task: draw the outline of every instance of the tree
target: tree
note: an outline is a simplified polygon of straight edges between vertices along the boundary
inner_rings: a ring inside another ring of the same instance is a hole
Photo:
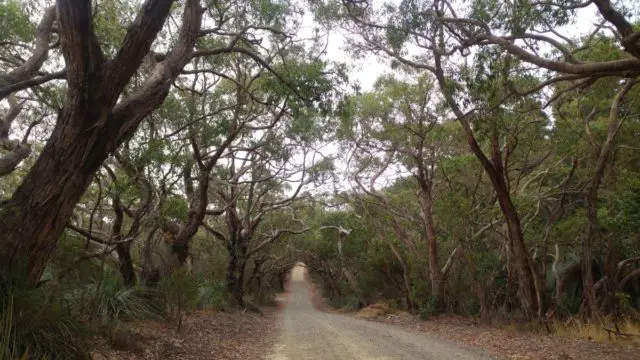
[[[8,280],[19,278],[26,279],[32,284],[38,281],[46,263],[76,204],[107,157],[132,136],[142,120],[161,105],[174,82],[192,59],[231,53],[241,53],[271,70],[270,65],[260,57],[254,32],[281,38],[289,37],[278,14],[248,16],[253,9],[215,6],[205,9],[198,0],[190,0],[183,3],[180,28],[165,22],[175,8],[172,0],[148,0],[141,5],[118,46],[106,54],[98,39],[91,3],[60,0],[56,5],[57,21],[57,31],[64,60],[67,89],[64,106],[60,112],[52,133],[37,160],[12,196],[0,210],[2,241],[2,276]],[[60,75],[39,75],[37,66],[28,66],[29,79],[20,79],[20,87],[9,81],[2,89],[8,94],[25,86],[36,85]],[[141,85],[130,84],[139,69],[145,76]],[[216,27],[202,30],[203,16],[210,22]],[[41,36],[39,41],[48,50],[49,36]],[[239,17],[225,15],[228,10],[238,10]],[[158,51],[151,51],[155,41]],[[39,55],[36,64],[43,64]],[[244,19],[242,24],[233,19]]]
[[[478,121],[504,109],[513,98],[536,93],[550,85],[567,81],[573,82],[569,88],[589,87],[597,79],[609,77],[635,78],[640,63],[636,57],[635,32],[629,21],[609,1],[546,3],[521,2],[500,6],[490,2],[479,1],[469,8],[458,9],[447,1],[409,1],[374,9],[363,2],[348,2],[338,6],[321,2],[317,6],[326,21],[339,24],[356,36],[352,40],[355,49],[384,55],[393,60],[395,65],[431,72],[437,79],[449,109],[462,126],[466,134],[470,148],[483,166],[495,189],[506,223],[519,280],[521,305],[527,317],[541,316],[544,306],[540,298],[540,281],[525,244],[520,216],[509,192],[508,173],[505,164],[510,150],[502,148],[494,135],[487,155],[477,139],[475,126]],[[482,54],[492,54],[495,65],[492,69],[491,87],[502,86],[504,91],[491,94],[496,97],[488,103],[470,96],[474,87],[482,84],[475,79],[472,83],[465,80],[465,64],[458,60],[474,57],[477,65],[482,65]],[[595,4],[604,19],[580,45],[556,31],[556,27],[567,24],[576,17],[577,9]],[[614,60],[578,59],[579,52],[597,45],[594,39],[607,22],[613,25],[625,50],[622,57]],[[554,50],[543,55],[536,50],[545,46]],[[528,77],[534,81],[517,80]],[[537,81],[541,74],[546,78]]]
[[[302,234],[310,229],[297,224],[294,228],[283,227],[279,224],[299,223],[290,207],[297,201],[303,187],[309,183],[312,176],[308,175],[318,164],[306,165],[308,154],[303,143],[286,137],[282,124],[285,110],[281,109],[264,127],[266,131],[261,138],[255,139],[249,137],[231,148],[225,175],[216,186],[216,196],[224,211],[222,225],[204,225],[206,229],[226,246],[229,257],[226,279],[227,290],[239,305],[244,306],[245,271],[250,260],[287,234]],[[289,220],[271,224],[271,232],[263,229],[268,217],[278,213],[287,214],[287,208],[291,213]],[[297,182],[297,186],[288,195],[284,191],[288,182]],[[302,164],[295,164],[294,155],[299,155],[302,159]]]
[[[444,287],[444,279],[451,267],[451,260],[442,269],[439,264],[438,253],[439,243],[433,212],[433,204],[435,192],[435,178],[436,168],[440,158],[448,155],[447,145],[439,142],[436,133],[440,126],[438,114],[433,111],[435,99],[432,94],[433,82],[428,76],[420,77],[416,83],[406,83],[389,76],[378,79],[374,92],[361,95],[356,101],[353,124],[351,130],[355,158],[362,158],[362,163],[355,172],[354,178],[358,187],[366,193],[387,210],[392,218],[393,227],[399,237],[414,251],[419,251],[409,238],[409,233],[399,224],[400,218],[411,218],[403,210],[393,209],[383,194],[375,189],[375,184],[394,162],[400,168],[399,173],[409,172],[414,180],[414,187],[420,209],[420,221],[422,228],[422,234],[426,239],[428,254],[428,272],[431,283],[431,294],[436,300],[437,307],[443,307]],[[368,168],[373,168],[374,174],[371,178],[369,187],[365,187],[360,180],[361,173]],[[385,158],[379,160],[379,164],[375,164],[377,155]]]

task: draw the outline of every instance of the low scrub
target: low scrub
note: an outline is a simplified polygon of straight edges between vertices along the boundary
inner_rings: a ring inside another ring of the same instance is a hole
[[[88,359],[89,355],[87,351],[88,329],[82,325],[81,321],[59,294],[42,289],[3,289],[0,301],[0,360],[27,359]]]
[[[159,319],[163,317],[165,312],[163,301],[158,290],[146,287],[136,286],[128,288],[123,285],[118,275],[115,272],[105,271],[100,282],[96,284],[94,306],[93,312],[101,323],[117,320],[148,319]]]
[[[571,320],[563,323],[558,323],[555,327],[557,335],[567,337],[585,339],[601,342],[612,342],[633,343],[640,344],[640,323],[628,318],[621,321],[614,322],[612,319],[605,319],[602,323],[593,321],[587,323],[575,320]]]
[[[224,311],[229,305],[229,297],[223,282],[213,282],[203,281],[198,286],[198,308],[208,310],[213,310]]]

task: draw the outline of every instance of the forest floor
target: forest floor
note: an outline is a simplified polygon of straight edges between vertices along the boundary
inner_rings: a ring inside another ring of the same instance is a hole
[[[263,308],[264,316],[238,310],[226,312],[199,311],[184,318],[179,333],[176,325],[165,321],[150,321],[127,323],[127,329],[121,336],[127,337],[115,342],[115,346],[111,345],[108,350],[96,350],[93,354],[93,360],[118,360],[122,359],[143,360],[159,360],[172,359],[195,360],[233,360],[264,359],[266,349],[271,349],[278,332],[276,328],[278,308],[274,307]],[[122,349],[117,350],[113,347]]]

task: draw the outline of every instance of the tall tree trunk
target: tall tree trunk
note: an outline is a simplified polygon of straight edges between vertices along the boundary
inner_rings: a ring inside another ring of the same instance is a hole
[[[407,266],[404,260],[393,244],[389,240],[388,244],[397,261],[398,261],[401,267],[402,271],[403,282],[406,301],[407,301],[407,307],[409,311],[415,310],[411,289]]]
[[[421,203],[423,223],[428,244],[429,266],[429,273],[431,284],[431,293],[436,301],[436,307],[438,311],[444,307],[444,277],[439,266],[438,255],[438,249],[437,238],[435,230],[433,214],[433,203],[431,195],[431,188],[425,182],[429,180],[420,181]]]
[[[77,99],[75,106],[67,106],[59,115],[55,129],[41,155],[5,207],[0,210],[0,232],[2,236],[1,254],[3,275],[28,279],[32,283],[37,282],[55,246],[71,215],[76,204],[92,180],[93,176],[107,156],[107,141],[103,138],[96,139],[96,130],[89,132],[85,124],[91,124],[95,118],[104,120],[104,105],[96,103],[95,99]],[[68,98],[77,98],[81,95],[69,90]]]
[[[67,70],[67,93],[64,107],[59,114],[54,130],[38,159],[6,205],[0,208],[0,274],[7,281],[37,283],[76,205],[100,166],[119,144],[131,136],[144,117],[162,103],[167,94],[172,81],[189,59],[199,32],[202,11],[197,0],[186,1],[183,24],[178,42],[138,92],[116,104],[123,90],[147,54],[157,34],[161,29],[174,1],[170,0],[147,0],[126,34],[121,48],[113,60],[105,61],[92,26],[91,1],[57,0],[58,32]]]
[[[520,302],[525,317],[530,319],[536,315],[538,306],[535,288],[535,275],[531,272],[535,269],[531,265],[531,260],[526,248],[517,209],[512,201],[506,181],[507,174],[503,166],[502,153],[494,135],[491,141],[491,158],[490,160],[481,148],[476,139],[469,120],[470,115],[463,112],[455,100],[445,77],[441,61],[441,54],[434,53],[434,62],[435,66],[433,70],[443,94],[463,129],[470,149],[480,162],[489,178],[496,193],[507,228],[509,241],[512,248],[518,281]]]
[[[157,285],[160,280],[160,273],[154,264],[153,259],[152,251],[154,239],[155,235],[159,228],[154,227],[147,235],[144,243],[142,257],[142,264],[143,270],[141,276],[141,283],[147,286],[153,287]]]
[[[228,247],[229,256],[229,260],[227,268],[226,281],[227,292],[232,296],[234,300],[239,306],[244,307],[244,274],[246,265],[248,248],[243,243],[244,240],[240,237],[238,237],[238,241],[230,243]]]
[[[543,304],[538,304],[535,283],[535,276],[530,257],[525,246],[519,217],[514,205],[508,192],[504,186],[494,187],[497,194],[502,212],[507,226],[508,236],[511,243],[516,271],[516,275],[518,280],[518,290],[521,306],[525,317],[530,318],[534,317],[538,312],[538,307]],[[503,185],[505,181],[497,181]]]

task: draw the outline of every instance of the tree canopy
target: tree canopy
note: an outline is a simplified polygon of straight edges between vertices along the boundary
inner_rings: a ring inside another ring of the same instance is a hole
[[[450,311],[486,319],[499,310],[530,320],[581,315],[595,318],[640,310],[640,149],[635,142],[640,134],[637,78],[640,74],[640,39],[633,3],[604,0],[494,1],[401,0],[380,3],[346,0],[281,1],[173,0],[0,1],[0,279],[5,289],[84,288],[109,272],[124,289],[152,289],[185,286],[191,281],[228,294],[230,302],[251,307],[249,298],[266,300],[282,287],[288,270],[302,260],[333,305],[365,306],[381,300],[423,315]],[[361,88],[351,71],[360,60],[375,57],[386,64],[371,89]],[[327,49],[335,33],[344,35],[348,60]],[[85,302],[74,289],[71,301]],[[177,296],[178,308],[190,303]],[[186,286],[175,293],[191,294]]]

